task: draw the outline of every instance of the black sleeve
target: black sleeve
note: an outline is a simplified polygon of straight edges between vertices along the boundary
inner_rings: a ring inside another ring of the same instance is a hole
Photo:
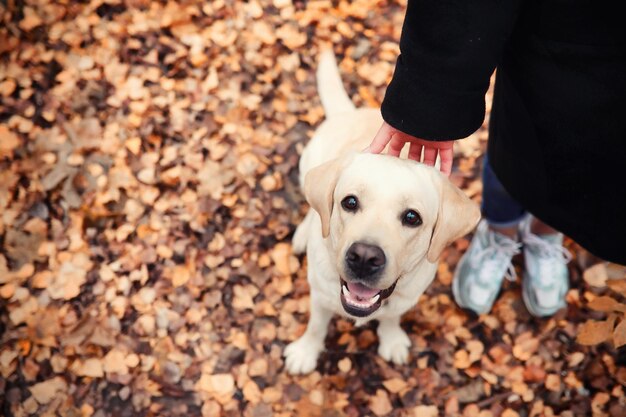
[[[489,86],[489,81],[502,53],[503,47],[513,29],[519,5],[519,0],[409,0],[400,41],[400,53],[391,83],[388,87],[382,105],[382,116],[387,123],[399,130],[410,135],[433,141],[466,138],[481,126],[485,113],[485,94]]]

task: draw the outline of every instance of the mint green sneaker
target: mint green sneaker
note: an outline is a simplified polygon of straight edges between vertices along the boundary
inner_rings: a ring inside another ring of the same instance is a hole
[[[521,244],[506,236],[491,230],[486,221],[482,220],[478,226],[476,232],[468,249],[458,264],[453,278],[452,289],[455,301],[461,307],[471,309],[479,315],[490,311],[503,283],[504,277],[515,282],[516,276],[515,268],[512,263],[512,259],[515,255],[520,253]]]
[[[532,216],[528,216],[520,225],[520,234],[524,247],[524,254],[525,270],[522,283],[522,293],[524,302],[528,310],[533,316],[540,317],[551,316],[566,305],[565,297],[569,287],[569,275],[567,264],[571,259],[571,255],[563,246],[563,235],[559,233],[543,235],[533,234],[530,230]]]

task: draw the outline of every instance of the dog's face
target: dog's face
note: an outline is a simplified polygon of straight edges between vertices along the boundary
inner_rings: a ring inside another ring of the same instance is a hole
[[[385,298],[392,297],[398,279],[415,268],[424,260],[435,263],[446,244],[472,230],[480,217],[479,207],[434,169],[421,164],[384,155],[354,154],[334,160],[313,169],[306,176],[305,193],[310,204],[321,215],[323,236],[327,238],[341,282],[341,302],[346,312],[357,317],[366,317],[378,310]]]

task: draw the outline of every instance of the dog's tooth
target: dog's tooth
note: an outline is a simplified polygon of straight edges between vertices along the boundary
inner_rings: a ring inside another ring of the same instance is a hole
[[[342,291],[343,295],[347,297],[349,295],[349,291],[346,285],[342,285]]]
[[[371,304],[375,304],[379,299],[380,297],[380,293],[377,294],[373,297],[370,299]]]

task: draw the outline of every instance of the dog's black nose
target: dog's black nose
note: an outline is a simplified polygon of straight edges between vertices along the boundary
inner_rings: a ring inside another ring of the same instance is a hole
[[[353,272],[356,277],[361,278],[370,277],[383,269],[386,263],[386,258],[382,249],[377,246],[359,242],[354,242],[347,251],[345,257],[346,263],[351,272]]]

